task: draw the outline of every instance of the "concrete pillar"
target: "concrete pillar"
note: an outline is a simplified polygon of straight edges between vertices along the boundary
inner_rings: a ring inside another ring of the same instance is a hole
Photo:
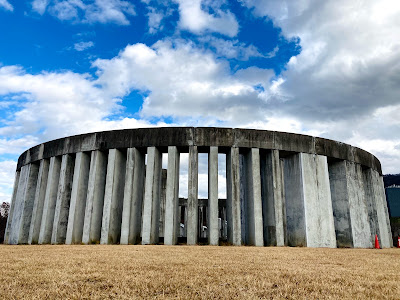
[[[340,247],[353,248],[353,243],[352,228],[350,214],[350,208],[348,183],[349,179],[348,174],[346,163],[345,161],[340,161],[329,164],[329,172],[331,193],[335,227],[336,236],[337,242],[337,246]]]
[[[199,232],[198,223],[198,151],[197,146],[189,146],[189,158],[188,181],[188,193],[187,216],[187,245],[193,245],[197,244],[198,240],[198,230]]]
[[[56,204],[61,165],[61,157],[50,157],[50,163],[47,183],[46,190],[45,199],[43,207],[43,212],[40,230],[39,239],[39,244],[50,244],[51,240],[53,228],[54,215]]]
[[[333,213],[328,171],[327,158],[323,156],[301,153],[289,157],[285,161],[285,186],[287,221],[287,228],[288,242],[290,246],[325,247],[336,247],[336,242]]]
[[[39,168],[39,166],[35,164],[29,164],[21,167],[21,173],[17,192],[14,205],[14,210],[12,218],[12,223],[9,240],[9,244],[24,244],[28,243],[29,232],[34,202],[36,186]]]
[[[210,245],[218,245],[219,243],[218,213],[218,147],[214,146],[211,146],[209,151],[208,160],[208,217],[208,240]]]
[[[168,162],[167,175],[166,198],[165,221],[164,244],[169,245],[173,245],[177,244],[178,240],[180,226],[179,211],[179,182],[180,160],[180,154],[176,146],[168,146]]]
[[[262,212],[262,204],[261,197],[260,158],[259,149],[253,148],[244,154],[244,176],[241,177],[244,189],[245,219],[246,232],[245,233],[245,243],[249,245],[262,246],[264,245]]]
[[[20,171],[16,171],[13,189],[13,192],[11,201],[10,206],[10,210],[8,215],[6,227],[4,237],[4,244],[8,244],[9,242],[9,238],[12,225],[12,220],[14,209],[16,196],[19,184],[20,175]]]
[[[261,154],[261,170],[263,217],[264,244],[267,246],[285,246],[285,228],[284,224],[285,216],[285,209],[283,193],[284,187],[282,178],[283,176],[283,170],[281,167],[278,150],[271,150]]]
[[[229,149],[229,150],[226,156],[226,174],[227,196],[227,234],[228,242],[232,244],[237,246],[241,245],[241,225],[240,202],[240,184],[239,155],[239,148],[233,147]]]
[[[29,244],[37,244],[39,240],[40,229],[42,220],[44,201],[45,201],[45,197],[50,163],[49,159],[42,159],[40,162],[39,172],[37,182],[35,195],[35,199],[33,209],[28,241]]]
[[[367,169],[362,169],[363,177],[363,184],[364,188],[366,205],[368,214],[368,220],[371,234],[370,237],[371,244],[374,244],[376,234],[381,241],[378,222],[377,209],[376,201],[377,201],[379,191],[375,190],[375,179],[371,168]]]
[[[162,169],[161,176],[161,185],[160,204],[159,223],[159,237],[165,238],[164,237],[164,232],[165,218],[166,198],[166,191],[167,175],[167,171],[166,169]]]
[[[67,230],[66,239],[66,244],[79,244],[82,242],[82,238],[84,221],[86,202],[90,164],[90,157],[88,153],[80,152],[76,154],[75,164],[72,187],[70,206],[69,213]]]
[[[69,154],[66,154],[62,156],[60,175],[57,196],[56,206],[55,209],[53,226],[51,242],[53,244],[64,244],[66,238],[70,203],[73,177],[73,173],[75,161],[73,156]]]
[[[99,243],[101,236],[101,228],[103,209],[105,187],[107,166],[107,157],[106,153],[97,150],[91,152],[90,169],[89,173],[88,186],[86,201],[85,213],[83,230],[82,241],[85,244]]]
[[[330,179],[332,194],[333,207],[335,219],[335,227],[338,247],[369,248],[373,246],[371,239],[371,235],[367,205],[362,168],[360,165],[346,161],[332,163],[329,167]]]
[[[119,149],[110,149],[109,151],[106,181],[105,188],[103,211],[100,244],[117,244],[120,240],[121,228],[124,190],[126,166],[126,159],[124,154]]]
[[[121,244],[135,244],[139,242],[140,238],[142,215],[143,192],[145,165],[145,155],[135,148],[127,148],[127,156],[125,180],[124,198],[121,229]]]
[[[371,232],[371,244],[373,244],[375,239],[375,234],[378,235],[379,242],[382,248],[390,248],[392,245],[392,241],[390,225],[386,203],[383,183],[381,177],[378,172],[370,168],[369,168],[364,171],[365,176],[366,196],[369,219]]]
[[[159,242],[159,216],[161,185],[162,156],[162,153],[155,147],[148,147],[147,156],[147,161],[145,185],[145,191],[143,213],[142,236],[142,244],[154,244]]]

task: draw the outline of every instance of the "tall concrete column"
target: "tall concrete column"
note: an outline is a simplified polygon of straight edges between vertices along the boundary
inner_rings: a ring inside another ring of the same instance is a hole
[[[378,235],[379,242],[382,248],[388,248],[392,246],[392,241],[390,225],[386,203],[383,183],[381,177],[378,172],[370,168],[369,168],[364,171],[365,176],[366,196],[369,219],[371,231],[371,244],[373,243],[375,238],[375,234]]]
[[[246,229],[245,232],[245,243],[249,245],[262,246],[264,245],[263,229],[262,210],[261,192],[260,163],[260,158],[259,149],[253,148],[244,154],[244,165],[243,176],[240,178],[243,182],[244,193],[245,215],[246,213],[245,222]]]
[[[6,227],[4,237],[4,244],[8,244],[9,243],[9,239],[10,233],[12,226],[12,220],[14,211],[15,201],[19,184],[20,175],[20,171],[16,171],[13,189],[13,192],[10,207],[9,213],[8,215]]]
[[[168,160],[167,177],[166,198],[165,219],[165,223],[164,244],[169,245],[173,245],[177,244],[178,240],[179,232],[179,182],[180,160],[180,154],[176,146],[168,146]]]
[[[35,199],[33,209],[28,241],[29,244],[37,244],[39,240],[40,228],[42,220],[43,210],[45,198],[48,176],[50,163],[49,159],[42,159],[40,162],[39,172],[37,182],[35,195]]]
[[[331,188],[337,240],[338,247],[372,248],[371,235],[365,190],[364,187],[362,167],[360,165],[346,161],[342,161],[334,163],[329,166]]]
[[[284,187],[282,178],[283,176],[283,170],[281,167],[278,150],[271,150],[261,154],[261,170],[263,217],[263,222],[264,242],[266,246],[285,246],[285,207],[283,191]]]
[[[335,227],[336,236],[337,242],[337,246],[340,247],[352,248],[353,244],[352,227],[350,215],[350,209],[348,181],[349,181],[348,173],[346,163],[345,161],[340,161],[329,164],[329,171],[331,194],[333,207]]]
[[[233,147],[229,149],[229,150],[226,156],[226,174],[227,196],[227,234],[228,242],[234,245],[239,246],[241,245],[241,222],[240,199],[240,185],[239,154],[239,148]]]
[[[166,169],[162,169],[161,178],[160,206],[159,221],[159,237],[164,239],[165,216],[166,200],[166,193],[167,175],[167,171]]]
[[[328,171],[327,158],[324,156],[300,153],[285,159],[285,188],[287,219],[287,228],[288,242],[290,246],[325,247],[336,247],[336,241],[330,188]]]
[[[75,164],[72,187],[71,197],[68,221],[66,239],[66,244],[80,244],[82,241],[83,228],[88,184],[90,164],[90,156],[86,153],[80,152],[76,154]]]
[[[145,165],[145,155],[136,148],[127,148],[127,156],[125,180],[124,198],[121,229],[121,244],[135,244],[139,242],[140,237],[142,214],[143,192]]]
[[[219,245],[219,237],[218,214],[218,147],[214,146],[211,146],[209,151],[208,160],[208,239],[210,245]]]
[[[39,166],[35,164],[29,164],[21,167],[21,172],[20,179],[16,196],[14,206],[14,210],[12,218],[12,225],[9,240],[9,244],[24,244],[28,243],[29,231],[32,215],[33,206],[37,180],[39,168]]]
[[[82,240],[84,244],[100,243],[101,233],[101,227],[103,211],[104,198],[107,169],[107,154],[101,151],[97,150],[91,152],[90,167],[87,192],[84,222]]]
[[[58,187],[59,180],[60,176],[61,162],[61,157],[50,157],[50,163],[47,183],[46,190],[45,199],[43,207],[43,212],[42,219],[39,236],[39,244],[50,244],[51,240],[53,228],[54,214],[56,206]]]
[[[143,213],[142,236],[142,244],[154,244],[159,242],[159,215],[161,192],[161,181],[162,159],[162,153],[155,147],[148,147],[147,156],[147,163],[145,185],[145,191]]]
[[[188,181],[188,194],[187,217],[187,245],[193,245],[197,244],[198,240],[198,185],[198,151],[197,146],[189,146],[189,158]]]
[[[105,188],[103,212],[102,220],[101,237],[100,244],[117,244],[120,240],[121,228],[124,191],[126,166],[126,159],[124,154],[119,149],[109,149],[106,183]]]
[[[62,158],[59,183],[58,188],[56,205],[55,209],[53,226],[51,242],[53,244],[64,244],[66,238],[70,204],[73,176],[74,167],[75,161],[73,156],[69,154],[62,155]]]

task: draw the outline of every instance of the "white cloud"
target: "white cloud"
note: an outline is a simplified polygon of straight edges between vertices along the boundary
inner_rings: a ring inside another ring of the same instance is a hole
[[[45,12],[50,0],[35,0],[31,3],[32,7],[32,10],[38,13],[38,14],[43,15]]]
[[[229,11],[225,11],[220,8],[221,4],[221,1],[215,1],[211,2],[202,0],[173,0],[179,4],[180,18],[179,25],[182,29],[185,29],[197,34],[201,34],[206,31],[217,32],[232,37],[237,35],[239,28],[235,15]],[[215,14],[208,13],[202,9],[202,5],[203,5],[214,10]]]
[[[303,129],[315,129],[321,135],[353,144],[373,153],[382,161],[384,172],[400,172],[400,161],[395,157],[400,157],[400,124],[396,121],[399,110],[400,78],[400,41],[397,36],[400,31],[400,22],[397,16],[400,14],[400,2],[391,0],[377,1],[370,0],[362,1],[319,1],[315,0],[299,1],[280,1],[242,0],[253,12],[255,16],[268,16],[287,38],[299,37],[302,50],[300,54],[290,60],[287,70],[281,74],[280,82],[274,88],[275,93],[273,97],[276,104],[275,110],[288,117],[296,120],[302,124]]]
[[[90,48],[94,46],[94,43],[91,41],[87,41],[89,42],[79,42],[74,44],[74,49],[77,51],[83,51]]]
[[[161,22],[164,17],[164,14],[158,11],[153,7],[149,7],[149,12],[147,13],[148,19],[149,33],[152,34],[156,33],[157,32],[161,29],[162,29]]]
[[[235,120],[239,121],[253,120],[266,114],[267,103],[259,94],[256,86],[263,86],[268,95],[268,82],[273,75],[273,71],[254,68],[239,71],[232,75],[228,62],[222,61],[217,61],[213,54],[196,48],[190,44],[179,42],[160,41],[151,47],[141,44],[130,45],[116,57],[111,60],[98,60],[93,63],[98,69],[99,82],[107,89],[112,89],[120,95],[134,89],[152,92],[145,100],[141,113],[142,117],[163,116],[171,116],[179,118],[207,118],[229,122]]]
[[[59,19],[63,21],[68,21],[88,23],[115,23],[121,25],[129,25],[128,16],[133,16],[135,13],[134,5],[128,1],[120,0],[95,0],[86,5],[87,1],[77,0],[63,0],[59,1],[53,0],[34,0],[32,3],[32,10],[42,15],[44,14],[46,10]]]
[[[17,162],[15,161],[10,160],[6,160],[4,161],[0,161],[0,204],[4,202],[11,202],[11,198],[14,181],[15,177],[15,173]]]
[[[234,58],[246,61],[251,57],[266,57],[260,53],[256,47],[252,45],[247,45],[244,43],[239,42],[239,40],[228,40],[211,36],[205,36],[199,38],[199,42],[200,41],[207,44],[215,51],[217,55],[225,58],[230,59]]]
[[[0,0],[0,8],[2,8],[9,11],[13,11],[14,9],[14,7],[6,0]]]

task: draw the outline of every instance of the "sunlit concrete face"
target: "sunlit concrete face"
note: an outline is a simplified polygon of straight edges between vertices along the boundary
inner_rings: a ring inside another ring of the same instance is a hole
[[[243,129],[179,127],[123,130],[103,132],[74,136],[48,142],[29,149],[19,157],[11,206],[4,243],[13,244],[139,244],[220,244],[264,246],[349,247],[371,248],[376,234],[382,247],[390,247],[390,228],[380,164],[372,154],[347,144],[309,136],[269,131]],[[208,199],[199,199],[199,153],[208,153]],[[188,199],[179,198],[180,153],[188,153]],[[218,156],[223,153],[226,160],[226,199],[218,199]],[[167,170],[162,169],[163,154],[167,161]]]

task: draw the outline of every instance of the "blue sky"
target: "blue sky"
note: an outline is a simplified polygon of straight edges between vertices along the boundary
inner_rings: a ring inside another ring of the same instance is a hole
[[[380,159],[385,173],[400,173],[400,98],[400,25],[398,21],[400,2],[391,0],[372,1],[318,0],[293,1],[277,0],[151,0],[134,1],[112,0],[0,0],[0,201],[10,199],[16,161],[20,153],[36,144],[64,136],[101,130],[158,126],[215,126],[255,128],[303,133],[340,140],[370,151]]]

